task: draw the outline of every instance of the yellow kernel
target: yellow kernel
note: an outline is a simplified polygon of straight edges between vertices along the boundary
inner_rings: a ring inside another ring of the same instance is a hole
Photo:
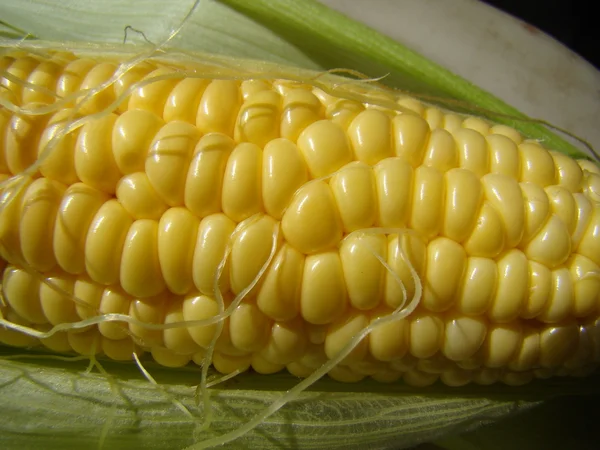
[[[486,140],[478,130],[465,128],[461,128],[454,132],[454,137],[458,151],[459,159],[459,167],[472,171],[476,175],[480,177],[490,172],[490,153],[488,149]]]
[[[235,146],[235,142],[229,137],[223,134],[211,133],[200,138],[194,150],[194,154],[186,177],[184,199],[186,207],[197,216],[202,217],[221,212],[222,203],[221,190],[228,159]]]
[[[585,175],[587,171],[587,173],[594,173],[600,175],[600,168],[595,162],[585,159],[580,159],[576,161]]]
[[[483,343],[486,335],[487,327],[485,322],[482,318],[465,316],[450,315],[445,319],[443,343],[441,349],[442,353],[449,359],[453,361],[461,361],[473,357]]]
[[[463,247],[459,244],[447,238],[441,237],[429,243],[427,253],[426,275],[422,301],[423,306],[429,310],[438,312],[446,310],[451,307],[454,301],[456,292],[462,279],[467,257]]]
[[[203,295],[191,294],[184,297],[182,307],[183,320],[187,322],[200,321],[210,319],[216,316],[219,312],[219,306],[216,300],[210,297]],[[196,344],[205,349],[209,347],[217,331],[217,327],[216,323],[205,325],[187,325],[187,331]],[[223,309],[226,307],[223,304]]]
[[[338,99],[326,105],[325,117],[338,126],[345,130],[348,128],[352,121],[360,112],[365,110],[365,107],[360,103],[355,101],[343,99]]]
[[[119,281],[119,275],[121,263],[121,256],[129,228],[133,222],[131,217],[120,204],[117,200],[112,199],[102,205],[92,220],[85,244],[85,257],[86,271],[93,280],[106,285],[115,284]]]
[[[248,142],[256,145],[262,148],[270,141],[279,137],[279,131],[281,96],[276,92],[269,90],[254,93],[244,100],[238,115],[234,132],[234,139],[238,142]]]
[[[20,224],[20,238],[22,253],[25,260],[33,269],[43,272],[52,269],[56,264],[53,246],[53,237],[56,218],[61,200],[66,189],[65,185],[45,178],[41,178],[34,181],[27,189],[24,196]]]
[[[73,295],[75,298],[75,308],[79,317],[84,320],[88,318],[97,316],[100,314],[99,309],[105,286],[96,283],[85,275],[76,278],[73,289]]]
[[[98,311],[100,315],[107,314],[120,314],[127,315],[130,309],[131,299],[120,287],[110,287],[105,289],[102,295]],[[118,340],[123,339],[128,336],[126,323],[117,321],[107,321],[98,324],[98,331],[106,338]]]
[[[166,122],[176,121],[183,121],[195,125],[199,105],[205,90],[211,81],[200,78],[185,78],[177,83],[174,88],[170,91],[162,112],[162,116]]]
[[[433,129],[429,137],[429,140],[426,146],[423,162],[424,165],[432,167],[443,173],[450,169],[458,166],[458,155],[455,142],[452,136],[447,130],[437,128],[439,129]]]
[[[501,217],[503,222],[506,235],[506,243],[507,248],[514,248],[521,240],[524,233],[524,202],[522,193],[519,185],[517,181],[506,176],[495,174],[488,174],[482,178],[485,196],[490,205],[495,208]]]
[[[127,111],[131,97],[140,94],[138,87],[133,85],[138,83],[156,68],[156,66],[146,61],[143,62],[139,62],[124,73],[116,80],[113,86],[115,94],[121,101],[118,108],[118,113],[123,113]],[[158,102],[164,98],[160,95],[156,95],[153,99],[147,99],[150,106],[149,112],[153,111],[160,116],[161,112],[160,108],[153,109],[151,105],[152,100]],[[134,102],[134,106],[141,106],[145,101],[139,98]],[[127,93],[129,89],[133,89],[131,94]]]
[[[278,243],[273,241],[278,225],[276,221],[270,216],[264,215],[263,216],[251,218],[239,225],[234,234],[231,246],[231,251],[230,260],[231,264],[230,271],[231,289],[234,294],[239,294],[260,276],[262,279],[265,268],[263,267],[267,262],[272,251]]]
[[[165,281],[161,271],[158,252],[158,222],[150,219],[141,219],[134,222],[129,229],[125,241],[121,259],[120,274],[120,283],[124,290],[132,296],[143,298],[157,295],[165,289]]]
[[[565,320],[572,315],[572,311],[574,303],[574,298],[573,281],[569,269],[562,267],[552,272],[552,285],[550,295],[542,311],[537,317],[538,320],[547,323],[557,323]]]
[[[387,261],[387,237],[380,234],[366,234],[358,232],[345,237],[340,247],[340,254],[350,302],[353,307],[360,310],[368,310],[377,306],[382,298],[385,285],[386,269],[380,260]]]
[[[523,139],[519,132],[513,128],[505,125],[494,125],[490,130],[490,132],[497,136],[505,137],[509,139],[517,145],[521,143]]]
[[[308,170],[304,159],[297,146],[292,142],[286,139],[275,139],[264,146],[262,166],[262,195],[265,209],[268,214],[279,220],[290,203],[296,190],[306,183],[308,179]]]
[[[444,337],[444,324],[440,318],[436,315],[424,313],[414,313],[409,317],[410,323],[409,340],[410,344],[409,348],[412,356],[421,359],[430,357],[440,350]]]
[[[249,352],[256,352],[262,349],[268,341],[270,333],[271,323],[269,318],[261,312],[255,304],[246,303],[242,303],[232,313],[230,319],[230,330],[231,342],[238,350]]]
[[[466,129],[474,131],[481,135],[485,136],[491,132],[490,125],[486,121],[481,119],[477,117],[468,117],[462,122],[462,126]]]
[[[347,301],[346,287],[340,257],[337,250],[323,253],[307,256],[304,270],[300,305],[302,317],[309,323],[318,324],[324,324],[331,323],[345,312]]]
[[[505,323],[513,320],[518,317],[523,308],[529,292],[528,280],[529,282],[528,261],[525,255],[518,250],[513,249],[507,252],[497,261],[498,271],[498,284],[491,308],[488,312],[488,315],[492,321]]]
[[[414,270],[417,277],[422,280],[424,276],[424,270],[427,254],[427,246],[423,239],[413,235],[404,234],[400,235],[389,235],[388,240],[387,263],[385,291],[385,301],[388,306],[395,309],[410,302],[416,294],[416,284],[413,274],[410,269]]]
[[[330,175],[335,172],[353,159],[349,143],[346,134],[342,128],[331,121],[325,120],[321,120],[310,125],[302,132],[298,138],[297,144],[307,164],[310,175],[314,178],[318,178]]]
[[[97,119],[92,120],[84,124],[79,133],[75,149],[75,168],[78,178],[83,182],[97,189],[110,194],[115,192],[116,185],[119,179],[122,175],[117,165],[113,154],[111,138],[117,117],[114,113]]]
[[[85,269],[85,242],[93,219],[100,208],[108,199],[106,194],[83,183],[77,183],[70,186],[66,191],[56,217],[53,239],[53,246],[57,262],[65,271],[75,274],[82,273]]]
[[[308,344],[304,324],[302,320],[293,320],[284,322],[277,322],[272,325],[269,341],[260,353],[266,360],[276,364],[288,364],[298,359],[303,355]]]
[[[411,165],[402,158],[397,157],[384,159],[374,167],[377,195],[377,200],[379,216],[377,221],[379,226],[394,228],[401,228],[405,227],[409,220],[411,205],[413,182],[413,169]]]
[[[168,207],[167,205],[152,186],[145,172],[136,172],[125,176],[120,179],[116,188],[116,196],[120,203],[129,214],[135,219],[159,219]]]
[[[442,233],[447,237],[457,242],[462,242],[470,235],[476,224],[478,213],[482,199],[482,189],[480,181],[473,172],[463,169],[452,169],[444,174],[446,188],[445,189],[444,216],[443,220]]]
[[[562,186],[550,186],[545,189],[549,198],[553,213],[557,215],[565,224],[570,235],[574,231],[577,219],[576,210],[577,212],[577,206],[572,193]]]
[[[474,257],[467,258],[467,260],[461,285],[457,291],[456,304],[457,309],[461,312],[470,315],[476,315],[485,313],[490,306],[494,295],[496,291],[497,279],[498,275],[497,266],[494,260],[486,258]]]
[[[263,208],[261,184],[262,166],[262,150],[256,145],[249,143],[244,143],[237,146],[232,152],[228,160],[224,175],[222,191],[222,211],[236,222],[240,222],[255,214],[262,212]]]
[[[556,171],[552,157],[548,151],[536,143],[530,142],[526,142],[519,145],[521,160],[521,166],[520,181],[532,182],[541,186],[545,187],[556,183]]]
[[[369,319],[365,314],[355,311],[352,310],[329,325],[324,344],[324,350],[329,359],[335,358],[342,352],[352,339],[356,337],[369,323]],[[347,364],[363,360],[367,354],[369,345],[369,337],[365,336],[349,354],[342,360],[341,364]]]
[[[425,108],[421,102],[416,99],[412,97],[406,96],[408,97],[401,97],[397,102],[402,108],[406,109],[415,113],[419,116],[422,116],[425,111]]]
[[[390,361],[399,359],[405,356],[408,351],[409,345],[409,321],[406,319],[398,319],[378,325],[372,330],[369,336],[369,350],[371,355],[378,361]],[[382,317],[389,315],[389,313],[377,313],[372,316],[372,321]]]
[[[136,299],[132,301],[131,300],[129,314],[131,318],[143,324],[129,323],[129,329],[131,333],[142,346],[152,348],[163,345],[163,331],[158,329],[152,329],[144,324],[152,324],[156,325],[163,324],[166,310],[168,303],[171,299],[163,294],[159,296],[143,299]]]
[[[567,263],[573,283],[574,296],[573,307],[573,314],[577,317],[586,317],[593,313],[594,309],[600,304],[600,267],[587,258],[578,254],[574,254]]]
[[[348,131],[349,136],[356,159],[369,165],[373,165],[386,158],[394,156],[391,138],[391,124],[389,116],[380,111],[371,109],[362,112],[357,115],[349,126]]]
[[[334,380],[347,383],[355,383],[360,381],[365,378],[365,375],[357,373],[348,367],[344,366],[334,366],[327,374]]]
[[[206,295],[214,295],[216,286],[223,294],[229,290],[229,265],[225,264],[218,280],[216,280],[218,269],[222,262],[225,256],[225,252],[236,226],[234,222],[223,214],[215,214],[205,217],[200,223],[195,248],[192,268],[194,284],[199,291]]]
[[[193,276],[192,271],[195,243],[200,220],[185,208],[170,208],[160,219],[158,226],[158,254],[161,271],[167,287],[172,293],[182,295],[188,292],[193,287]]]
[[[108,63],[100,63],[93,66],[83,79],[79,88],[82,91],[90,90],[85,94],[86,100],[81,99],[79,109],[82,114],[92,114],[107,109],[111,103],[115,101],[115,92],[110,86],[96,90],[103,84],[109,80],[114,74],[117,68],[116,64]],[[89,98],[88,96],[92,90],[96,91]]]
[[[520,344],[507,367],[511,370],[519,371],[530,370],[538,366],[540,354],[540,334],[535,328],[529,327],[524,327],[521,334],[521,340]]]
[[[565,223],[556,215],[552,215],[546,223],[525,247],[525,252],[528,258],[541,263],[551,268],[557,267],[564,263],[571,253],[571,238]]]
[[[159,364],[166,367],[173,368],[177,368],[186,366],[192,359],[192,355],[184,355],[178,354],[170,350],[163,347],[152,347],[150,352],[154,360]],[[216,359],[216,352],[213,359],[217,360]]]
[[[174,75],[174,70],[167,68],[160,68],[144,75],[141,79],[142,84],[133,91],[128,102],[128,110],[144,110],[152,113],[162,118],[168,96],[182,77],[169,77]],[[163,79],[158,79],[161,77],[167,77]]]
[[[201,99],[196,118],[196,125],[202,134],[206,134],[212,132],[217,132],[225,134],[232,137],[236,118],[241,105],[242,100],[238,82],[233,80],[213,80],[206,88]]]
[[[23,181],[13,189],[6,189],[0,196],[0,201],[2,204],[2,214],[0,214],[0,256],[7,261],[16,264],[22,262],[22,257],[20,237],[20,222],[23,198],[27,189],[32,183],[31,177],[24,177]]]
[[[56,325],[77,322],[79,319],[72,296],[74,289],[74,285],[75,279],[70,276],[56,276],[50,275],[45,278],[45,282],[40,284],[39,297],[43,312],[49,323]]]
[[[544,265],[531,260],[529,262],[529,293],[520,316],[529,319],[535,317],[540,314],[543,310],[550,297],[552,289],[552,272]]]
[[[419,166],[414,173],[414,183],[412,201],[412,208],[410,216],[410,228],[414,230],[422,236],[426,238],[431,238],[437,235],[441,227],[441,223],[443,210],[443,202],[445,197],[444,186],[444,179],[442,174],[434,168],[425,166]]]
[[[286,240],[298,250],[304,253],[312,253],[335,246],[342,239],[342,224],[332,192],[327,183],[319,180],[315,180],[304,185],[296,192],[288,208],[284,214],[281,222],[282,230]]]
[[[483,359],[486,367],[495,368],[505,367],[514,357],[521,345],[522,339],[522,330],[519,322],[515,322],[504,324],[491,324],[488,330],[487,336],[483,345]]]
[[[189,355],[197,353],[200,349],[200,347],[195,339],[192,338],[190,330],[187,326],[176,326],[178,327],[164,329],[163,334],[163,341],[166,348],[180,355]],[[185,320],[184,316],[183,307],[184,302],[180,299],[170,302],[166,311],[164,323],[167,324],[181,323]]]
[[[550,153],[553,159],[557,174],[558,184],[572,193],[576,193],[580,190],[583,177],[583,172],[581,168],[575,160],[562,153],[555,151],[551,151]]]
[[[459,115],[455,114],[445,114],[443,120],[443,129],[449,132],[454,135],[455,132],[461,129],[462,123],[462,119]]]
[[[425,146],[429,138],[430,130],[428,123],[420,117],[410,114],[398,114],[392,121],[394,137],[395,153],[397,156],[401,157],[415,168],[421,165],[423,160],[425,150]]]
[[[443,127],[445,115],[440,109],[434,107],[430,107],[425,110],[424,117],[432,131],[436,129],[444,128]]]
[[[74,163],[76,141],[78,137],[78,130],[67,133],[64,125],[70,120],[78,118],[74,110],[68,109],[62,109],[52,116],[41,136],[38,148],[38,153],[37,157],[40,164],[40,172],[46,177],[60,182],[69,185],[78,181]]]
[[[39,64],[39,60],[26,56],[22,57],[18,57],[9,62],[9,66],[5,69],[7,73],[21,80],[26,80],[29,76]],[[14,93],[18,105],[22,103],[21,97],[24,89],[21,84],[4,77],[2,77],[1,84],[8,91]]]
[[[145,170],[151,184],[162,199],[170,206],[180,206],[184,204],[184,194],[186,178],[184,174],[186,174],[190,165],[193,150],[200,137],[198,129],[192,125],[185,122],[176,121],[168,123],[160,129],[153,139],[145,164]]]
[[[101,351],[102,337],[97,328],[92,328],[86,331],[82,332],[78,330],[68,332],[68,341],[73,351],[84,356],[90,356],[98,354]]]
[[[572,248],[576,250],[578,247],[590,221],[593,213],[593,207],[591,202],[583,193],[577,193],[573,195],[576,205],[576,224],[572,236]]]
[[[5,129],[4,144],[4,154],[7,167],[12,174],[17,174],[21,173],[31,166],[36,160],[41,136],[50,117],[49,115],[30,115],[14,113]]]
[[[39,299],[40,283],[40,279],[32,274],[22,269],[12,266],[8,266],[5,270],[3,275],[2,284],[3,298],[10,307],[21,317],[27,321],[34,324],[44,324],[48,322]]]
[[[102,352],[112,360],[121,361],[129,361],[133,359],[133,353],[140,353],[135,347],[133,341],[129,338],[115,340],[104,337],[101,338],[101,346]]]
[[[377,217],[375,178],[371,167],[361,163],[350,164],[334,174],[329,183],[332,192],[346,232],[367,228],[371,227],[375,222]]]
[[[64,331],[60,331],[62,332],[57,332],[50,336],[49,337],[40,339],[41,344],[52,351],[58,353],[67,353],[72,350],[68,340],[68,334]],[[49,331],[51,328],[44,328],[40,331]]]
[[[544,189],[540,186],[530,182],[525,183],[520,183],[520,185],[523,196],[525,207],[525,227],[523,237],[521,241],[521,247],[530,242],[532,238],[538,234],[540,230],[546,222],[550,214],[550,203],[547,195]]]
[[[283,100],[283,110],[280,128],[280,136],[294,142],[297,140],[300,134],[306,127],[320,119],[322,116],[321,112],[322,106],[318,98],[311,92],[304,89],[293,89],[285,93]]]
[[[518,147],[511,138],[500,134],[493,134],[486,137],[490,152],[490,173],[493,173],[506,176],[519,181],[520,173],[520,159]]]
[[[304,255],[288,244],[284,243],[277,253],[265,274],[257,296],[257,304],[261,311],[271,318],[282,321],[292,319],[298,314],[300,306],[300,299],[305,259]]]
[[[587,257],[600,266],[600,204],[595,204],[585,231],[583,234],[576,251],[580,254]]]
[[[272,363],[268,361],[264,358],[258,353],[254,353],[252,356],[252,360],[251,364],[254,371],[261,374],[271,374],[276,373],[284,369],[286,365]]]
[[[127,111],[118,116],[115,122],[112,132],[112,150],[116,164],[121,173],[126,175],[131,173],[144,171],[145,161],[153,141],[156,135],[165,124],[162,118],[151,112],[139,109]]]

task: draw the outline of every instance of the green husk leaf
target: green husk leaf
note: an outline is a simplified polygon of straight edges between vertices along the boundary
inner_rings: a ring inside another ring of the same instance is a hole
[[[279,374],[266,377],[249,373],[211,388],[213,422],[208,430],[201,431],[203,407],[195,403],[194,392],[199,379],[199,371],[188,369],[165,369],[150,362],[144,363],[162,388],[158,389],[144,379],[134,364],[102,361],[102,365],[111,378],[95,373],[86,373],[87,361],[60,361],[41,355],[18,356],[18,350],[4,350],[0,363],[0,397],[3,403],[0,424],[0,448],[37,448],[51,449],[103,447],[112,449],[141,448],[153,449],[184,448],[239,427],[299,380],[289,375]],[[245,436],[229,444],[227,448],[302,448],[319,449],[405,448],[427,440],[478,427],[506,415],[525,411],[538,405],[541,400],[561,394],[597,391],[591,379],[576,383],[569,379],[534,383],[526,387],[501,386],[449,388],[437,385],[416,390],[400,383],[386,385],[372,382],[344,386],[324,378],[292,403],[287,405]],[[192,416],[186,415],[174,400],[185,406]]]

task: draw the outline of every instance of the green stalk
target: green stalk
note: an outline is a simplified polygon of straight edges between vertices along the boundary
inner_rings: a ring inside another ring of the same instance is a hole
[[[315,0],[280,0],[276,2],[269,0],[217,0],[256,21],[296,46],[325,68],[350,68],[375,78],[387,75],[383,82],[389,86],[427,96],[448,98],[458,100],[458,104],[448,104],[454,110],[461,104],[474,112],[513,127],[530,138],[542,141],[548,147],[575,157],[585,156],[581,150],[553,132],[541,123],[529,120],[524,114],[491,94],[384,35],[327,7]]]

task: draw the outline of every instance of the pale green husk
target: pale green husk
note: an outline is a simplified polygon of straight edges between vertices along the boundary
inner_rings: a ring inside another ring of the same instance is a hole
[[[196,403],[195,388],[200,378],[198,369],[166,369],[144,362],[159,383],[159,389],[142,376],[137,365],[101,362],[108,375],[86,372],[87,363],[53,359],[2,348],[0,368],[0,448],[140,448],[155,449],[204,448],[202,443],[241,427],[299,381],[290,375],[243,375],[211,388],[213,418],[209,429],[202,429],[204,414],[202,403]],[[465,431],[533,407],[556,395],[598,393],[598,378],[585,380],[561,379],[515,388],[504,386],[453,388],[436,386],[418,391],[401,384],[383,385],[368,381],[351,385],[322,380],[239,439],[227,444],[226,448],[372,449],[385,448],[405,448]],[[250,1],[234,0],[210,1],[200,1],[182,29],[168,45],[184,49],[284,63],[311,69],[352,68],[374,77],[391,74],[385,81],[397,87],[444,98],[454,97],[471,105],[518,117],[519,113],[499,100],[396,43],[309,0]],[[50,0],[0,0],[0,17],[7,25],[0,26],[0,36],[17,37],[21,29],[43,40],[122,43],[127,25],[144,32],[128,31],[128,42],[161,42],[180,25],[195,3],[191,0],[148,0],[129,2],[121,0],[70,0],[61,2]],[[539,124],[510,119],[510,123],[528,135],[567,153],[581,155],[580,151]],[[469,441],[451,438],[439,443],[450,449],[469,448]]]
[[[46,358],[42,355],[20,358],[16,351],[7,353],[5,349],[0,364],[0,396],[2,403],[0,426],[0,448],[38,448],[51,449],[104,447],[112,449],[143,448],[150,449],[205,448],[194,444],[236,429],[281,395],[280,391],[291,387],[299,380],[286,374],[268,376],[244,375],[212,388],[213,421],[209,430],[202,431],[203,409],[194,399],[194,387],[198,380],[198,371],[190,369],[165,369],[148,362],[146,366],[163,389],[157,389],[144,378],[135,365],[105,361],[101,364],[111,377],[85,372],[87,361],[64,362]],[[341,384],[324,378],[306,392],[240,439],[228,444],[225,448],[375,449],[402,448],[457,432],[476,428],[506,415],[526,411],[544,399],[559,395],[598,392],[597,378],[574,383],[568,379],[535,383],[522,387],[495,386],[484,387],[446,388],[438,386],[416,390],[398,383],[389,385],[366,381],[355,385]],[[173,399],[181,403],[192,415],[187,415]]]

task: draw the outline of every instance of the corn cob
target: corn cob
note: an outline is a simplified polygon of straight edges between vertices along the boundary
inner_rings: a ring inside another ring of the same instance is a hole
[[[170,367],[202,362],[216,340],[210,363],[223,374],[252,369],[264,375],[284,370],[304,378],[337,356],[351,339],[376,321],[417,300],[419,305],[404,317],[374,327],[328,375],[337,380],[352,382],[369,376],[384,383],[401,379],[418,387],[438,381],[454,386],[471,382],[521,384],[539,376],[588,374],[600,360],[600,169],[590,161],[576,161],[526,139],[509,127],[441,111],[410,98],[387,93],[396,109],[336,96],[314,85],[279,79],[243,79],[181,77],[174,65],[147,61],[132,68],[102,90],[98,88],[119,70],[119,62],[56,52],[50,56],[16,53],[2,56],[2,100],[17,107],[0,109],[0,171],[3,177],[0,240],[4,321],[41,331],[107,314],[119,314],[133,319],[125,322],[102,321],[39,338],[0,327],[0,342],[17,347],[42,344],[54,352],[73,352],[125,360],[146,351],[160,364]],[[175,326],[182,322],[207,321],[231,306],[234,310],[217,324]],[[60,135],[61,125],[82,119],[83,125]],[[26,112],[61,102],[44,115]],[[104,110],[117,101],[112,113]]]

